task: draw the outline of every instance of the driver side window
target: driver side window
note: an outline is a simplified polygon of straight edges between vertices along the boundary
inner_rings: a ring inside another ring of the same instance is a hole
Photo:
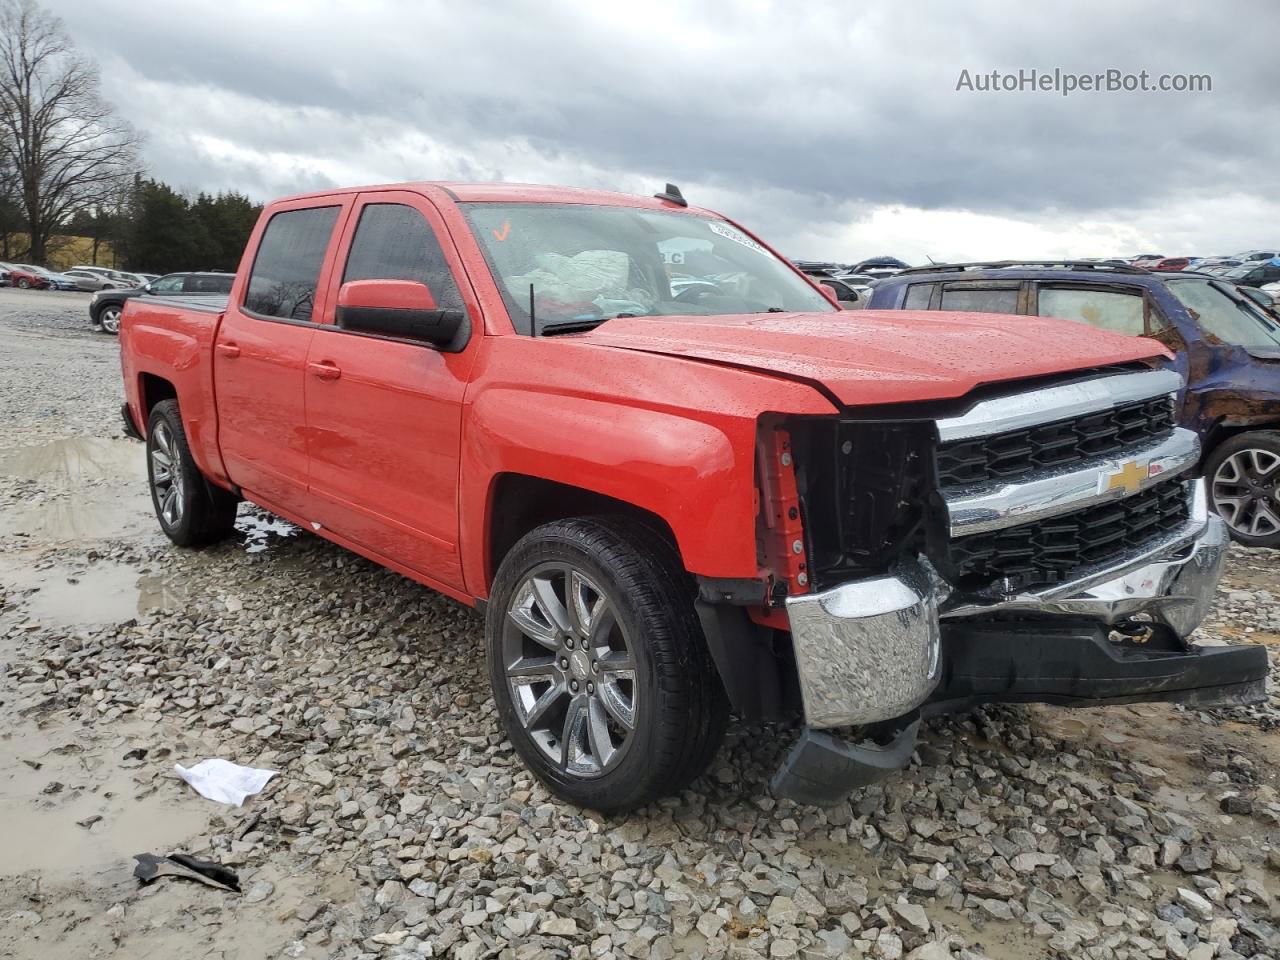
[[[156,293],[174,293],[181,292],[183,283],[183,275],[179,274],[175,274],[161,278],[153,283],[151,288],[151,292]]]

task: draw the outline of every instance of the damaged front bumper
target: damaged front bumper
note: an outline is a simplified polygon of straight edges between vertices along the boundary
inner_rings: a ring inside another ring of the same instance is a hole
[[[1207,512],[1202,480],[1193,482],[1189,522],[1169,538],[1106,568],[1089,570],[1070,583],[1031,593],[997,597],[955,596],[923,560],[892,576],[852,582],[821,593],[792,597],[787,602],[807,728],[774,779],[775,792],[807,803],[832,802],[900,767],[911,754],[918,715],[990,702],[1037,701],[1079,706],[1157,700],[1213,705],[1252,702],[1263,698],[1268,665],[1265,649],[1257,646],[1199,647],[1184,642],[1208,613],[1229,542],[1223,522]],[[863,728],[863,741],[850,744],[823,730],[852,726]]]

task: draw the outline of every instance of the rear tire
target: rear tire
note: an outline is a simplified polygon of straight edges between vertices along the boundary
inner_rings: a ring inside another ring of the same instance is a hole
[[[24,278],[20,278],[15,284],[18,288],[23,289],[27,289],[31,287],[30,281]]]
[[[1280,547],[1280,431],[1258,430],[1237,435],[1219,444],[1205,460],[1205,475],[1208,481],[1210,505],[1226,523],[1234,540],[1245,545],[1257,547]]]
[[[487,610],[486,625],[489,672],[500,719],[511,742],[528,767],[552,792],[571,803],[606,812],[627,811],[683,789],[708,767],[722,741],[729,709],[693,607],[694,589],[672,546],[651,528],[622,516],[560,520],[538,527],[519,541],[502,561]]]
[[[238,501],[232,494],[209,483],[199,470],[190,451],[176,400],[165,400],[156,404],[150,414],[146,440],[148,476],[155,511],[162,530],[171,541],[180,546],[203,546],[225,538],[233,531]]]

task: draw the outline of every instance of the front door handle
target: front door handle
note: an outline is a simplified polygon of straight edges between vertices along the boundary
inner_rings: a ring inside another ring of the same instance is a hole
[[[216,349],[220,355],[230,358],[235,358],[239,357],[241,353],[240,348],[236,344],[227,342],[217,343]]]
[[[308,367],[312,374],[323,380],[335,380],[341,377],[341,369],[331,362],[327,361],[313,362],[308,363]]]

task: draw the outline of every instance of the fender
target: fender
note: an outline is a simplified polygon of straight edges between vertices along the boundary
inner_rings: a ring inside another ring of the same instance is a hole
[[[231,485],[217,444],[217,417],[211,362],[214,338],[222,315],[221,304],[215,309],[199,309],[189,298],[171,306],[152,298],[136,298],[126,302],[120,331],[122,364],[127,401],[136,422],[145,433],[148,416],[147,403],[142,387],[143,375],[150,374],[172,384],[178,397],[185,432],[195,461],[207,478],[222,486]]]
[[[642,354],[570,340],[506,336],[491,338],[468,395],[462,454],[460,500],[464,575],[469,592],[478,597],[488,597],[488,530],[493,490],[499,475],[515,473],[578,487],[631,504],[661,517],[673,532],[687,571],[718,578],[751,578],[758,575],[756,543],[755,441],[758,417],[768,410],[823,415],[836,411],[811,387],[750,372],[678,358]]]

